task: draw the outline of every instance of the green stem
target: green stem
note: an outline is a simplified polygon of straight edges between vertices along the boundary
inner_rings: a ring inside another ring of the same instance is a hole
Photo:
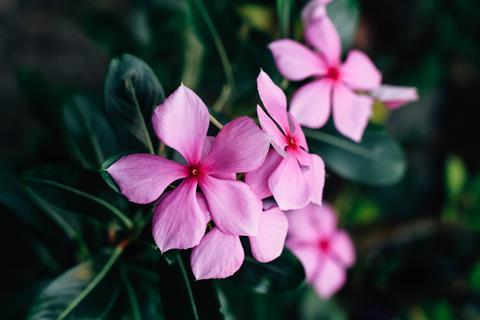
[[[58,320],[62,320],[66,318],[85,298],[99,283],[107,274],[118,259],[124,250],[124,246],[117,246],[114,251],[108,260],[97,275],[93,279],[88,285],[69,305],[56,319]]]
[[[210,114],[210,122],[214,125],[219,129],[221,130],[223,127],[223,126],[214,116]]]
[[[177,260],[181,270],[182,276],[183,276],[186,287],[189,297],[192,310],[194,317],[194,319],[199,320],[199,317],[192,289],[190,284],[190,280],[186,271],[186,269],[183,262],[181,257],[180,254],[177,254]]]
[[[102,206],[112,212],[117,218],[123,222],[128,229],[132,229],[133,225],[132,221],[123,213],[118,209],[106,201],[103,200],[85,192],[79,190],[57,182],[39,179],[29,178],[30,181],[35,182],[51,185],[59,188],[73,193],[88,199]]]
[[[132,310],[133,319],[140,320],[142,319],[141,312],[140,312],[138,300],[130,280],[124,266],[122,263],[120,270],[121,276],[123,281],[125,285],[126,291]]]

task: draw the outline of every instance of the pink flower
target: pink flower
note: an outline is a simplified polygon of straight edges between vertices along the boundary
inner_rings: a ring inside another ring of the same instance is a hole
[[[262,209],[261,201],[248,185],[243,182],[235,180],[235,173],[257,169],[264,162],[269,146],[269,139],[251,119],[243,117],[229,123],[218,134],[215,139],[207,137],[209,122],[209,115],[207,107],[195,93],[182,85],[155,109],[152,119],[155,133],[163,143],[179,152],[185,160],[186,164],[177,163],[159,156],[147,154],[134,154],[123,157],[108,168],[109,173],[117,183],[122,193],[132,202],[144,204],[157,200],[171,183],[182,178],[181,183],[172,191],[164,195],[155,203],[152,229],[154,240],[162,252],[172,249],[186,249],[198,245],[205,233],[206,227],[211,215],[216,227],[226,234],[256,236],[258,232]],[[196,193],[199,185],[202,193]]]
[[[234,274],[241,266],[244,260],[244,253],[239,236],[228,234],[223,232],[216,227],[207,233],[198,246],[192,250],[191,261],[192,270],[196,279],[225,278]],[[288,221],[284,213],[276,207],[271,207],[261,214],[259,225],[259,230],[257,236],[249,238],[252,253],[256,260],[263,262],[269,262],[279,257],[282,252],[284,245],[288,227]]]
[[[257,113],[261,126],[272,138],[272,144],[274,148],[270,150],[264,164],[258,169],[245,174],[245,180],[262,199],[272,195],[281,210],[291,210],[305,207],[310,201],[321,205],[325,174],[324,163],[319,156],[308,153],[308,148],[305,137],[300,126],[294,117],[287,112],[287,104],[285,95],[281,89],[277,87],[266,73],[261,71],[257,79],[257,84],[260,97],[268,113],[264,112],[261,107],[257,105]]]
[[[396,109],[408,103],[418,100],[418,94],[416,88],[412,87],[404,87],[388,85],[382,85],[374,90],[369,94],[374,98],[382,102],[391,109]]]
[[[272,42],[269,47],[273,54],[277,67],[285,78],[295,81],[303,80],[310,77],[315,77],[313,81],[301,87],[292,98],[290,111],[302,125],[313,128],[319,128],[326,124],[332,111],[334,124],[339,132],[355,141],[360,141],[371,114],[373,100],[370,96],[357,94],[358,91],[370,91],[378,87],[381,82],[381,74],[365,54],[357,50],[352,50],[343,64],[341,60],[341,44],[338,32],[328,16],[313,20],[307,26],[305,35],[308,43],[318,51],[313,51],[299,43],[289,39],[284,39]]]
[[[329,298],[342,287],[346,280],[346,268],[352,266],[355,260],[355,254],[354,247],[350,238],[346,232],[337,229],[337,221],[336,216],[332,208],[326,205],[322,207],[312,204],[305,208],[288,213],[289,228],[287,242],[287,246],[301,261],[305,269],[307,280],[312,284],[319,296],[323,298]]]

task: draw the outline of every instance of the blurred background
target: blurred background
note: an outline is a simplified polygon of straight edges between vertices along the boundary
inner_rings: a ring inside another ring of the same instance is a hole
[[[338,209],[341,225],[351,233],[357,249],[358,262],[349,272],[347,285],[331,301],[321,301],[310,291],[299,297],[257,297],[246,302],[243,318],[273,319],[286,317],[278,302],[287,300],[293,306],[287,314],[290,319],[480,319],[480,159],[479,146],[480,40],[479,1],[470,0],[396,0],[334,0],[330,14],[338,18],[344,44],[367,51],[382,72],[387,84],[417,86],[421,100],[392,112],[376,107],[372,123],[385,126],[403,148],[408,162],[405,176],[393,186],[375,187],[349,181],[329,171],[325,198]],[[99,105],[103,104],[103,82],[110,59],[123,53],[131,53],[145,60],[153,69],[168,95],[183,81],[195,89],[208,105],[213,105],[222,89],[230,98],[224,109],[224,120],[240,114],[252,114],[258,100],[254,81],[261,67],[281,81],[266,45],[280,36],[276,8],[273,1],[204,1],[205,5],[218,31],[232,65],[234,90],[225,89],[226,77],[216,46],[199,12],[180,0],[81,0],[73,2],[57,0],[0,0],[0,160],[2,165],[1,180],[39,164],[73,160],[66,150],[60,118],[63,103],[74,94],[85,94]],[[72,265],[72,255],[57,256],[52,268],[43,267],[49,255],[36,243],[52,243],[34,228],[52,222],[39,218],[32,220],[16,213],[4,198],[0,203],[2,256],[0,279],[0,311],[4,318],[23,318],[38,289],[34,284],[52,278],[56,272]],[[291,16],[290,37],[302,39],[300,12],[306,1],[294,1]]]

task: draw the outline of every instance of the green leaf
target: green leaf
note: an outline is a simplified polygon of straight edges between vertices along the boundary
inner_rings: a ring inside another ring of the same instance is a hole
[[[34,320],[47,319],[100,319],[105,318],[111,308],[114,304],[119,291],[119,282],[116,278],[116,273],[111,271],[122,252],[120,247],[115,249],[109,256],[105,253],[89,261],[84,262],[67,271],[51,282],[39,295],[35,300],[29,312],[28,319]]]
[[[117,143],[115,135],[111,126],[103,113],[90,100],[85,97],[80,95],[75,95],[63,106],[63,126],[66,133],[66,140],[68,149],[73,157],[83,168],[90,169],[98,169],[106,158],[117,152]]]
[[[276,3],[278,17],[280,33],[281,37],[287,37],[289,36],[290,28],[290,20],[291,12],[293,5],[293,1],[289,0],[277,0]]]
[[[387,134],[384,130],[374,129],[369,129],[365,132],[361,142],[358,144],[344,137],[337,134],[324,132],[316,130],[304,129],[305,134],[309,139],[309,143],[310,151],[319,154],[325,162],[327,167],[339,175],[347,179],[357,182],[378,186],[384,186],[393,184],[399,181],[403,176],[405,172],[406,164],[404,153],[398,143]]]
[[[457,156],[451,156],[447,158],[446,164],[445,175],[446,190],[448,195],[450,199],[454,199],[458,197],[462,191],[464,187],[467,180],[467,171],[463,162],[462,159]]]
[[[245,262],[239,271],[232,277],[232,281],[236,282],[240,285],[245,286],[258,293],[273,293],[291,291],[304,285],[305,281],[305,274],[303,266],[300,262],[288,249],[284,249],[281,256],[275,260],[269,263],[261,263],[248,256],[245,257]]]
[[[132,148],[145,150],[146,147],[150,153],[154,154],[154,145],[151,138],[152,136],[151,119],[153,108],[159,104],[164,100],[164,91],[159,81],[149,66],[141,60],[129,54],[125,54],[120,57],[113,59],[110,64],[106,77],[104,91],[104,95],[107,112],[115,129],[123,140]]]
[[[103,190],[102,187],[106,185],[101,182],[97,174],[86,172],[78,171],[71,167],[56,165],[46,165],[30,170],[24,174],[24,182],[31,195],[43,203],[44,206],[60,215],[65,212],[76,214],[85,215],[96,220],[103,221],[110,221],[113,217],[129,228],[133,227],[133,224],[126,214],[110,203],[113,201],[123,202],[119,195],[114,194],[108,189]],[[83,191],[87,187],[92,188],[94,193]],[[99,196],[100,194],[105,195],[105,199]],[[76,187],[81,184],[84,187]]]
[[[336,0],[328,4],[327,8],[327,12],[329,16],[332,20],[338,31],[342,42],[342,46],[344,50],[346,50],[351,47],[355,38],[359,22],[359,16],[360,18],[358,0]]]

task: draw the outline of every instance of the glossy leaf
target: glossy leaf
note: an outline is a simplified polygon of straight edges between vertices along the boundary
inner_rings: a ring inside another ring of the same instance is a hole
[[[125,213],[110,203],[112,202],[125,203],[124,199],[108,190],[98,175],[83,171],[79,171],[72,167],[57,165],[46,165],[31,170],[24,174],[24,182],[28,191],[37,199],[40,201],[50,210],[57,213],[68,213],[84,215],[99,221],[110,221],[115,218],[129,229],[134,225]],[[85,191],[87,188],[91,189],[92,193]]]
[[[110,254],[103,253],[99,256],[89,261],[84,262],[67,271],[51,282],[39,295],[35,300],[29,312],[28,319],[34,320],[45,319],[100,319],[104,318],[115,303],[119,290],[119,282],[113,268],[122,251],[119,247]]]
[[[139,59],[129,54],[125,54],[120,57],[113,59],[110,64],[106,77],[104,91],[104,95],[107,112],[115,129],[123,140],[131,148],[141,150],[147,150],[151,153],[154,153],[154,144],[152,139],[151,116],[154,107],[161,103],[164,99],[164,91],[159,81],[154,73],[146,63]]]
[[[368,129],[365,133],[360,143],[356,143],[336,133],[327,133],[327,132],[304,129],[305,134],[309,139],[310,152],[319,154],[325,162],[328,169],[347,179],[365,184],[382,186],[394,184],[402,178],[405,172],[406,164],[404,153],[398,143],[384,131],[379,129]]]
[[[240,285],[245,286],[258,293],[272,293],[290,291],[294,290],[305,284],[305,274],[303,266],[300,262],[288,249],[284,249],[281,256],[275,260],[269,263],[262,263],[247,255],[245,261],[241,268],[231,279]]]
[[[338,31],[340,35],[343,49],[345,50],[349,49],[352,45],[355,39],[360,17],[358,1],[356,0],[335,0],[327,5],[327,12],[329,16],[332,20]]]
[[[66,135],[67,146],[74,160],[78,161],[81,166],[88,169],[98,169],[105,159],[117,151],[117,140],[110,124],[103,113],[90,100],[83,96],[78,95],[71,98],[63,107],[63,125]]]

